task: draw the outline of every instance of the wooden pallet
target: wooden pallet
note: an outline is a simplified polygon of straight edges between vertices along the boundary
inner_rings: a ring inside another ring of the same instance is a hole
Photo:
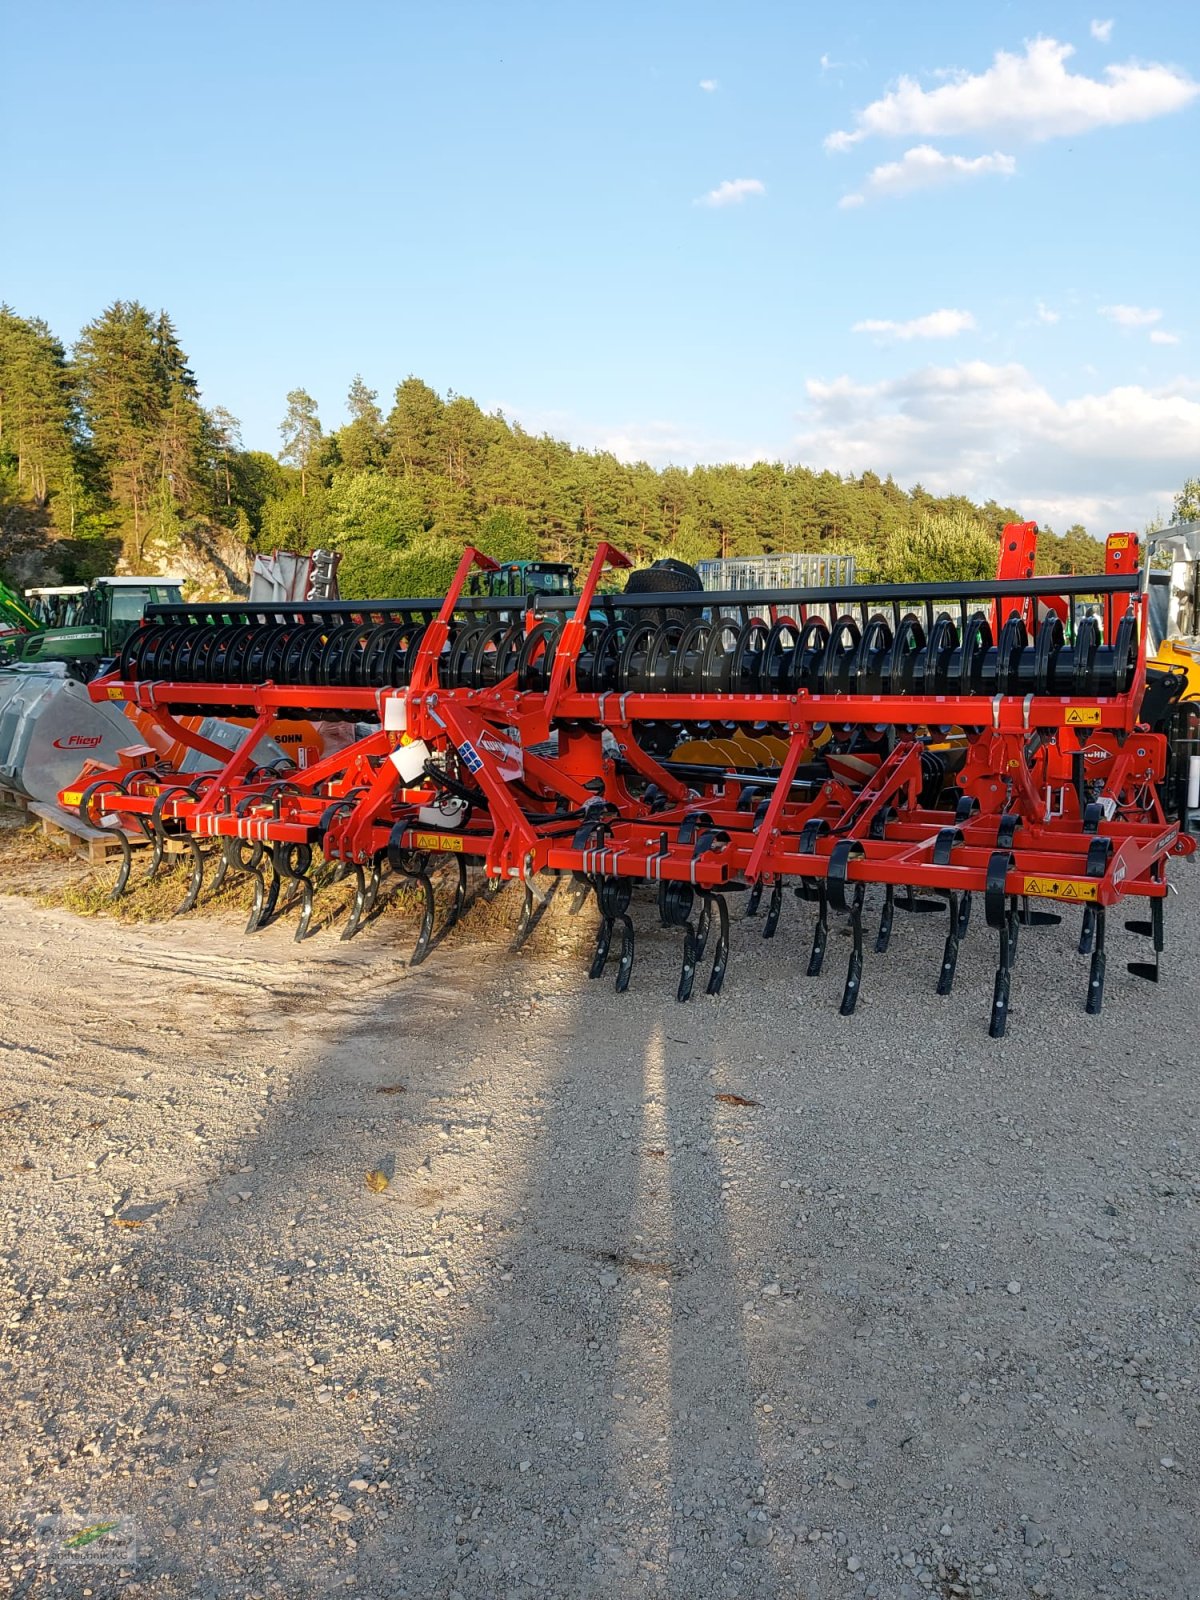
[[[121,855],[121,846],[113,830],[96,828],[54,805],[31,801],[27,809],[41,820],[43,837],[68,846],[78,856],[94,865],[102,865],[112,858]],[[129,843],[135,847],[147,843],[143,835],[129,835]]]
[[[29,810],[31,802],[28,796],[5,785],[0,784],[0,808],[12,809],[25,813]]]

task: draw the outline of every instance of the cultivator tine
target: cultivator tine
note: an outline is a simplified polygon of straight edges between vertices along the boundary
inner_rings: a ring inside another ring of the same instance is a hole
[[[1148,921],[1127,921],[1126,928],[1130,931],[1153,938],[1154,962],[1127,962],[1127,969],[1133,976],[1157,983],[1160,976],[1160,956],[1164,946],[1164,902],[1162,898],[1153,898],[1150,904],[1151,916]]]
[[[818,907],[817,917],[807,969],[807,975],[811,977],[819,976],[822,969],[828,938],[828,892],[825,880],[819,880],[816,891]]]
[[[717,909],[718,925],[718,938],[712,967],[705,993],[715,996],[720,993],[727,969],[729,950],[729,931],[730,923],[727,903],[723,895],[714,893],[708,896],[710,903],[715,903]],[[764,937],[769,937],[775,931],[772,926],[770,935],[764,931]],[[773,892],[772,901],[773,906],[775,897]]]
[[[195,837],[188,835],[186,841],[191,860],[191,869],[187,891],[183,900],[176,909],[174,915],[179,916],[191,911],[194,907],[201,892],[203,881],[204,858],[198,841]]]
[[[253,869],[255,880],[255,895],[251,915],[246,928],[248,934],[267,926],[276,911],[281,880],[275,869],[273,861],[267,858],[270,871],[269,885],[264,883],[264,872],[262,866],[258,865]],[[258,860],[262,861],[261,846],[255,846],[260,853]]]
[[[602,976],[609,955],[613,930],[613,920],[603,916],[597,933],[595,949],[588,973],[589,979],[594,980]]]
[[[419,886],[423,897],[421,921],[416,942],[408,964],[411,968],[418,966],[425,960],[429,950],[434,928],[436,909],[436,900],[431,877],[427,870],[413,874],[414,880]]]
[[[217,869],[210,886],[210,895],[215,896],[223,886],[229,869],[229,862],[223,850],[218,857]]]
[[[604,876],[595,878],[594,885],[597,903],[601,916],[601,924],[597,934],[596,950],[589,970],[589,978],[594,979],[602,975],[610,952],[612,936],[616,922],[621,922],[622,936],[615,987],[617,992],[626,992],[633,970],[635,951],[635,935],[634,926],[628,912],[632,896],[632,881],[625,878]]]
[[[997,931],[999,938],[999,960],[995,980],[989,1028],[989,1035],[996,1040],[1003,1037],[1006,1029],[1011,995],[1011,972],[1015,960],[1019,921],[1016,896],[1006,898],[1006,881],[1013,859],[1010,848],[1000,848],[990,855],[986,871],[984,910],[986,923]]]
[[[544,894],[538,892],[533,876],[526,877],[522,908],[511,947],[514,951],[521,948],[540,921],[557,890],[558,884],[557,875]]]
[[[586,904],[592,891],[592,886],[588,879],[580,874],[575,874],[573,881],[573,888],[572,897],[568,905],[568,914],[573,917],[579,914]]]
[[[936,992],[946,997],[952,993],[961,941],[968,927],[971,907],[970,895],[951,890],[947,892],[950,926],[946,941]]]
[[[685,935],[680,975],[675,998],[680,1002],[686,1002],[691,996],[696,970],[706,948],[711,924],[713,896],[702,890],[700,915],[692,921],[696,892],[689,883],[666,882],[659,885],[659,910],[662,923],[669,927],[682,927]],[[728,912],[722,900],[724,938],[728,938]],[[725,968],[722,962],[721,977]]]
[[[358,932],[367,907],[367,876],[362,866],[357,863],[350,863],[356,882],[356,886],[347,922],[340,936],[342,942],[351,940]]]
[[[774,881],[762,935],[764,939],[770,939],[775,936],[780,918],[783,900],[783,882],[782,877],[776,877]]]
[[[532,927],[536,908],[541,904],[536,900],[531,882],[527,880],[525,884],[522,907],[515,932],[512,947],[515,951],[521,947]]]
[[[447,930],[457,924],[465,909],[468,885],[467,863],[461,854],[455,856],[456,880],[453,904],[446,923]]]
[[[989,1030],[989,1035],[994,1039],[1003,1038],[1006,1029],[1011,990],[1012,949],[1014,924],[1010,915],[1004,915],[999,930],[999,962],[995,979]]]
[[[885,892],[879,927],[875,943],[876,953],[887,953],[893,928],[895,901],[895,887],[890,883],[885,886]]]
[[[1078,954],[1085,955],[1092,953],[1097,921],[1097,915],[1095,907],[1090,904],[1084,907],[1078,946]]]
[[[950,907],[950,931],[946,935],[946,948],[942,954],[942,969],[938,974],[938,995],[948,995],[954,987],[954,974],[958,964],[958,895],[956,890],[950,890],[946,897]]]
[[[745,916],[749,918],[757,915],[760,906],[763,890],[763,883],[761,879],[752,885],[745,909]]]
[[[852,944],[844,990],[839,1013],[844,1016],[851,1015],[855,1011],[861,986],[863,967],[863,947],[862,914],[866,886],[858,882],[855,886],[850,905],[850,921]]]
[[[1105,940],[1106,924],[1106,912],[1104,906],[1096,906],[1095,911],[1094,931],[1095,937],[1094,947],[1092,951],[1087,993],[1086,1012],[1091,1015],[1098,1015],[1102,1010],[1106,962]]]
[[[313,910],[314,888],[308,873],[312,858],[312,850],[308,844],[285,843],[274,845],[271,854],[272,865],[277,877],[289,883],[288,897],[283,908],[285,914],[299,899],[301,910],[294,940],[300,943],[309,933]]]

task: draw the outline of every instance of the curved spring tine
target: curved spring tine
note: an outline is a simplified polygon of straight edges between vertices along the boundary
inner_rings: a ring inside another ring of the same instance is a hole
[[[259,920],[258,927],[265,926],[275,914],[281,882],[280,876],[276,870],[273,861],[269,861],[271,875],[266,897],[266,902]]]
[[[762,881],[760,880],[752,886],[745,910],[745,916],[749,918],[757,915],[761,900],[763,889]]]
[[[454,926],[458,921],[464,909],[466,900],[468,881],[467,869],[465,859],[460,855],[455,858],[455,863],[457,870],[457,879],[453,904],[446,923],[447,930]]]
[[[277,875],[288,882],[288,895],[281,914],[285,914],[300,900],[301,911],[294,937],[294,942],[301,942],[308,934],[312,918],[314,889],[311,880],[306,873],[294,871],[288,867],[288,853],[286,847],[275,845],[272,850],[271,859]]]
[[[297,879],[301,902],[301,912],[294,938],[295,942],[302,942],[309,933],[313,910],[314,894],[312,882],[305,874]]]
[[[194,908],[202,888],[203,878],[204,859],[197,839],[190,835],[185,838],[191,858],[191,872],[185,897],[175,911],[176,916],[185,914]]]
[[[989,1034],[994,1039],[1002,1038],[1005,1034],[1011,991],[1011,966],[1014,919],[1010,914],[1002,919],[999,931],[1000,947],[999,963],[995,979]]]
[[[698,957],[696,929],[690,920],[685,925],[685,939],[681,971],[676,997],[679,1002],[685,1002],[690,998]]]
[[[959,893],[953,890],[947,891],[950,917],[950,930],[947,936],[936,992],[940,995],[948,995],[952,992],[959,950],[959,934],[961,914]]]
[[[126,891],[132,867],[132,851],[129,839],[122,828],[117,828],[114,834],[121,848],[122,860],[114,886],[109,896],[110,902],[119,899]]]
[[[575,882],[573,897],[568,908],[568,914],[575,917],[587,902],[591,891],[590,884],[585,880]]]
[[[536,902],[531,882],[526,881],[522,907],[513,941],[513,948],[517,949],[522,945],[528,934],[532,925]]]
[[[165,835],[157,830],[152,834],[152,857],[142,882],[149,883],[155,879],[163,863],[165,851]]]
[[[588,973],[589,979],[597,979],[602,975],[609,953],[614,922],[608,918],[602,918],[600,927],[597,934],[596,947]]]
[[[777,877],[774,883],[763,930],[763,939],[769,939],[774,937],[777,929],[781,912],[783,896],[783,885],[781,877]],[[710,992],[718,992],[710,989]]]
[[[855,1010],[861,983],[863,963],[862,912],[866,886],[860,883],[855,886],[851,907],[852,946],[843,996],[840,1007],[840,1014],[844,1016],[852,1014]]]
[[[370,918],[376,907],[381,881],[381,869],[379,861],[374,861],[367,879],[366,897],[363,912],[363,918]]]
[[[210,887],[210,894],[215,895],[222,887],[228,872],[229,862],[223,851],[219,859],[216,873]]]
[[[1091,960],[1086,1007],[1087,1014],[1098,1015],[1102,1009],[1106,961],[1105,939],[1106,927],[1106,912],[1104,906],[1096,906],[1095,911],[1095,942]]]
[[[719,995],[726,973],[729,949],[729,917],[727,904],[723,895],[713,895],[718,909],[718,937],[713,964],[706,992],[710,995]],[[778,915],[775,905],[776,894],[781,897],[781,884],[777,881],[772,897],[771,914]],[[764,938],[771,935],[764,932]]]
[[[366,876],[360,864],[350,864],[356,877],[356,889],[347,923],[340,936],[342,942],[352,939],[359,930],[365,907],[366,897]]]
[[[875,943],[876,953],[885,953],[888,949],[893,928],[895,901],[894,885],[888,884],[885,887],[885,895],[878,932]]]
[[[341,882],[348,876],[350,869],[350,863],[340,860],[336,864],[335,869],[330,882],[335,885]]]
[[[712,918],[711,893],[701,890],[701,911],[694,925],[690,920],[685,925],[685,944],[679,984],[677,990],[677,1001],[684,1002],[690,998],[696,969],[704,954],[708,940]]]
[[[253,876],[255,884],[253,906],[244,931],[249,934],[257,930],[263,917],[266,906],[266,892],[263,872],[260,866],[246,869]]]
[[[828,892],[825,879],[820,879],[818,885],[818,913],[807,971],[807,976],[818,976],[821,972],[826,948],[828,933]]]
[[[422,918],[416,943],[409,961],[409,967],[419,966],[427,956],[433,932],[436,905],[431,876],[426,872],[415,875],[423,894],[423,905]]]
[[[635,942],[634,928],[632,920],[628,914],[623,914],[621,918],[622,924],[622,939],[615,988],[616,992],[623,993],[628,988],[634,964]]]

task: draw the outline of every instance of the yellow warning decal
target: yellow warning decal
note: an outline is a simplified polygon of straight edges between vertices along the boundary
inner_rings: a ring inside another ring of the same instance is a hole
[[[79,806],[82,800],[82,793],[74,791],[64,791],[60,797],[60,804],[65,805]]]
[[[1065,724],[1070,725],[1098,725],[1101,721],[1101,711],[1099,707],[1088,707],[1076,706],[1066,708],[1065,715]]]
[[[450,835],[423,833],[417,833],[415,837],[415,848],[424,850],[443,851],[461,853],[463,849],[463,841],[461,837]]]
[[[1032,896],[1070,901],[1098,901],[1099,882],[1091,880],[1025,877],[1023,881],[1023,893]]]
[[[123,687],[115,685],[110,685],[107,690],[107,695],[110,700],[121,700],[124,698]]]
[[[1107,541],[1108,548],[1112,550],[1127,549],[1130,544],[1130,535],[1110,535]]]

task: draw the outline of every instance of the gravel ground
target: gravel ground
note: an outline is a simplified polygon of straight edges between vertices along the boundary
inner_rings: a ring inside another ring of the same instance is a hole
[[[213,916],[133,928],[0,897],[0,1396],[0,1590],[29,1594],[469,1600],[591,1596],[757,1597],[1094,1596],[1187,1600],[1200,1593],[1197,1416],[1197,872],[1183,863],[1169,910],[1165,981],[1156,992],[1123,971],[1145,941],[1114,934],[1104,1017],[1083,1014],[1086,966],[1067,927],[1028,933],[1015,975],[1009,1039],[987,1039],[993,937],[972,926],[952,999],[935,996],[943,919],[899,917],[889,956],[869,957],[858,1016],[838,1016],[846,943],[834,933],[824,978],[804,977],[811,910],[790,900],[773,943],[736,922],[726,993],[674,1003],[680,941],[638,903],[639,957],[628,996],[584,975],[594,918],[555,902],[521,952],[510,948],[516,896],[478,907],[417,971],[404,965],[413,923],[386,916],[345,945],[327,928],[298,950],[285,923],[252,937]],[[137,1537],[137,1556],[107,1567],[61,1546],[64,1513]]]

